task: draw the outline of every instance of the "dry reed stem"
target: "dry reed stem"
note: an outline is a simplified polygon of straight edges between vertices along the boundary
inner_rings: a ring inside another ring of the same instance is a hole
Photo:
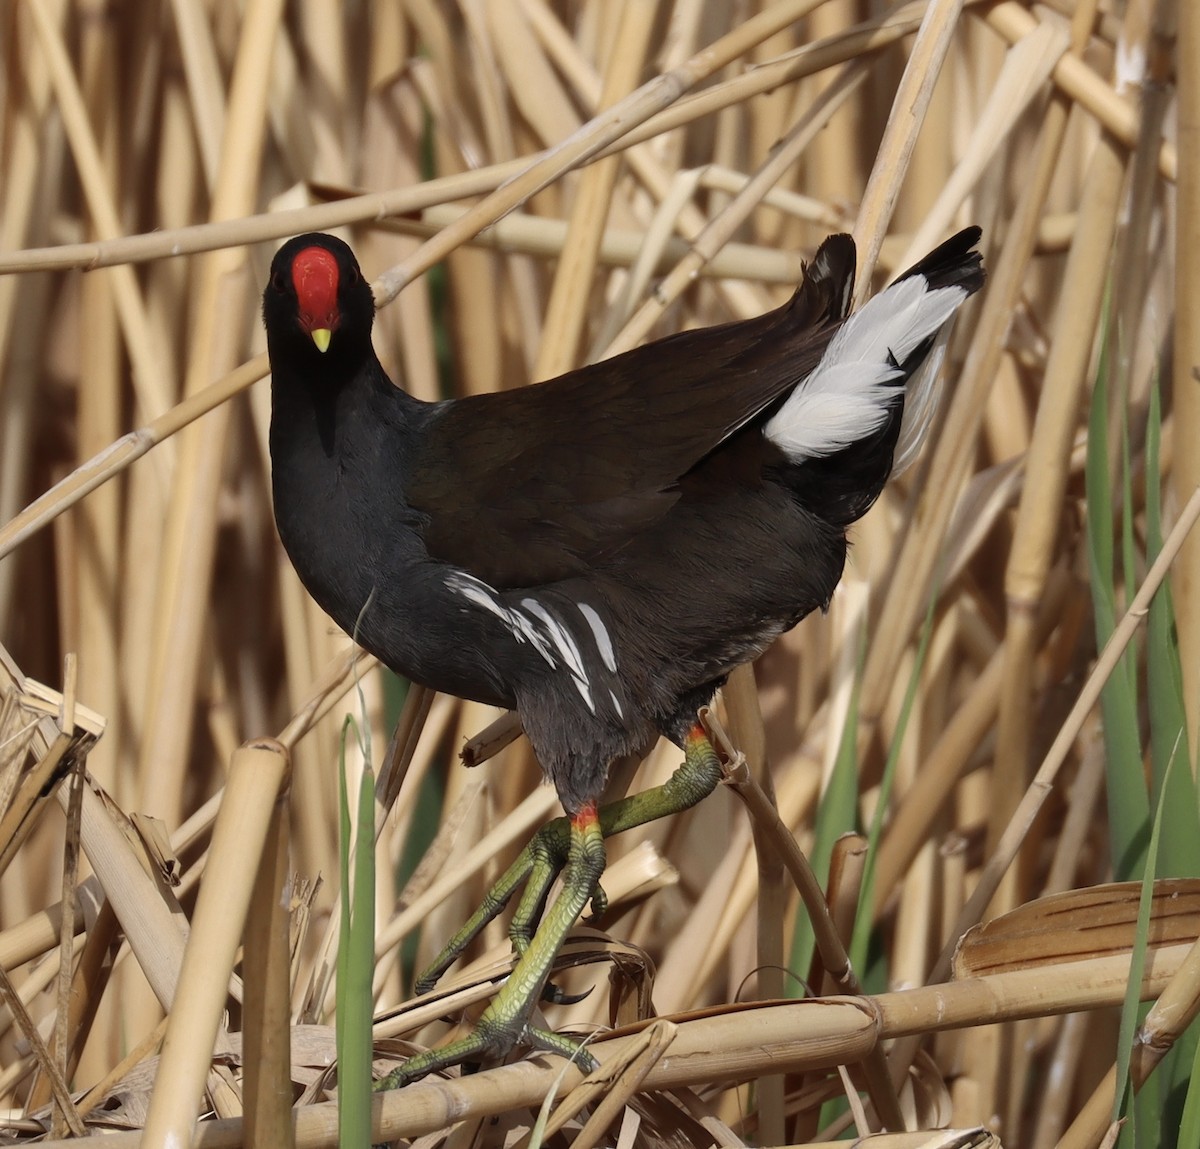
[[[1054,69],[1053,78],[1063,94],[1096,117],[1099,123],[1129,148],[1135,144],[1138,136],[1137,116],[1131,105],[1114,87],[1103,80],[1073,53],[1062,56]],[[1015,43],[1035,29],[1036,19],[1013,0],[1005,0],[987,10],[985,20],[1011,43]],[[1169,181],[1175,181],[1178,162],[1176,145],[1164,140],[1158,150],[1158,165],[1160,176]],[[1081,21],[1085,35],[1091,21]],[[1094,4],[1088,4],[1083,11],[1096,8]]]
[[[165,1034],[168,1019],[165,1016],[155,1029],[135,1046],[119,1061],[113,1066],[108,1074],[97,1081],[78,1101],[77,1107],[81,1115],[85,1116],[104,1100],[111,1089],[137,1066],[156,1053]]]
[[[1086,719],[1097,703],[1101,690],[1148,612],[1150,601],[1158,591],[1200,516],[1200,487],[1193,493],[1134,598],[1098,657],[1094,668],[1002,835],[981,876],[977,888],[963,908],[953,932],[956,938],[978,920],[1015,856],[1037,811],[1045,800],[1051,787]],[[929,979],[935,983],[945,976],[951,955],[948,947],[934,966]]]
[[[201,1094],[209,1073],[213,1045],[220,1027],[234,961],[251,902],[254,880],[268,838],[277,798],[286,788],[289,763],[282,745],[264,742],[243,747],[231,762],[229,784],[214,830],[209,865],[193,919],[193,926],[179,976],[179,993],[171,1009],[144,1134],[151,1144],[185,1144],[192,1140]]]
[[[844,949],[851,943],[854,922],[861,899],[863,880],[869,852],[867,839],[861,834],[848,832],[841,835],[834,844],[830,862],[826,896],[833,926]],[[823,968],[819,993],[825,994],[836,992],[838,977],[828,968]]]
[[[970,694],[946,727],[912,786],[904,796],[880,844],[875,891],[875,913],[879,914],[915,856],[965,768],[970,754],[992,724],[997,713],[1003,658],[1002,649],[995,654],[974,684]]]
[[[81,830],[82,844],[146,979],[164,1009],[169,1008],[175,996],[178,974],[183,959],[186,927],[180,908],[158,873],[151,877],[152,865],[144,856],[144,847],[140,841],[136,850],[127,824],[112,812],[104,797],[92,784],[84,790]]]
[[[290,976],[289,923],[291,878],[288,863],[287,788],[285,780],[275,801],[263,849],[263,863],[257,869],[247,915],[244,943],[244,1047],[247,1145],[290,1148],[292,1129],[290,1113],[292,1107],[289,988]]]
[[[735,776],[754,793],[755,805],[746,804],[751,815],[751,833],[754,846],[759,904],[755,937],[756,998],[765,999],[784,997],[786,964],[784,924],[786,910],[783,856],[771,839],[770,825],[778,823],[773,782],[767,762],[766,736],[752,667],[738,667],[727,680],[722,696],[730,729],[738,747],[737,753],[711,713],[702,714],[702,720],[712,725],[719,748],[731,756],[724,780]],[[784,1078],[772,1075],[757,1082],[760,1136],[766,1141],[781,1142],[784,1138]]]
[[[563,251],[547,301],[544,323],[545,334],[533,372],[533,380],[550,378],[578,365],[577,350],[582,336],[590,288],[595,276],[596,262],[620,166],[619,159],[610,156],[589,166],[583,173],[568,222]],[[655,12],[653,3],[635,2],[622,5],[620,24],[609,58],[598,107],[608,108],[634,88],[648,50]]]
[[[665,212],[669,230],[655,241],[644,232],[607,226],[600,234],[595,262],[606,267],[646,266],[643,280],[653,274],[662,274],[686,255],[687,241],[674,235],[676,212]],[[727,243],[698,273],[712,279],[741,279],[791,287],[799,281],[802,263],[797,253],[748,244]],[[471,240],[471,245],[538,256],[558,256],[571,250],[567,222],[514,211]],[[431,236],[462,215],[463,209],[445,205],[425,209],[418,219],[401,218],[380,223],[377,227],[423,238]],[[685,184],[672,183],[671,197],[678,186],[685,203],[691,200],[697,187],[717,185],[733,191],[745,185],[745,177],[739,177],[736,186],[733,180],[710,179],[711,170],[688,173]],[[835,214],[830,210],[807,204],[805,214],[826,218]],[[644,249],[649,242],[654,250],[648,257]],[[762,202],[771,202],[770,194]]]
[[[1178,70],[1178,137],[1182,161],[1177,191],[1175,314],[1174,390],[1178,398],[1177,415],[1183,435],[1194,435],[1200,426],[1200,398],[1196,393],[1195,366],[1200,360],[1200,326],[1193,305],[1200,284],[1193,254],[1200,239],[1200,172],[1195,147],[1200,135],[1200,85],[1194,69],[1200,60],[1200,16],[1193,5],[1182,5],[1178,12],[1177,66]],[[1189,541],[1173,578],[1179,602],[1178,622],[1191,756],[1196,759],[1200,726],[1200,682],[1197,678],[1197,660],[1200,656],[1200,537]],[[1200,480],[1200,465],[1194,452],[1188,451],[1173,471],[1173,486],[1177,499],[1185,499]]]
[[[898,550],[894,564],[907,573],[904,581],[893,583],[879,615],[880,634],[868,657],[862,689],[862,713],[864,732],[872,733],[882,710],[885,691],[914,626],[919,606],[932,582],[938,557],[938,542],[944,534],[983,414],[983,399],[992,380],[1032,246],[1036,219],[1041,213],[1066,126],[1066,108],[1053,100],[1041,125],[1032,176],[1025,184],[1001,252],[989,269],[989,288],[976,318],[976,330],[934,455],[928,466],[924,498],[913,510],[912,523]]]
[[[1135,1091],[1139,1090],[1153,1070],[1167,1054],[1200,1010],[1200,945],[1193,945],[1179,969],[1151,1007],[1136,1034],[1129,1069],[1131,1083]],[[1116,1068],[1115,1063],[1096,1088],[1058,1143],[1064,1149],[1077,1149],[1096,1144],[1109,1126],[1116,1087]]]
[[[769,843],[792,877],[813,926],[819,955],[827,977],[847,994],[858,993],[859,984],[816,877],[768,796],[748,770],[745,758],[735,754],[726,770],[725,780],[747,807],[757,839],[761,834],[765,845]],[[869,1095],[885,1129],[903,1130],[905,1122],[889,1078],[886,1062],[880,1049],[874,1049],[864,1058],[863,1067]],[[717,726],[715,730],[718,741],[728,753],[729,743]]]
[[[767,796],[751,776],[742,755],[733,754],[728,763],[724,780],[745,804],[754,824],[763,832],[786,866],[811,918],[824,969],[837,985],[850,993],[857,992],[858,983],[842,941],[835,927],[822,890],[807,860]],[[718,726],[714,728],[714,735],[727,756],[731,754],[730,743]],[[709,717],[708,722],[715,724],[715,720]]]
[[[650,1025],[620,1058],[616,1058],[576,1087],[553,1113],[545,1128],[544,1136],[551,1136],[587,1105],[594,1105],[594,1109],[572,1143],[580,1149],[588,1149],[604,1133],[615,1117],[629,1102],[649,1073],[670,1050],[677,1027],[667,1019],[658,1019]],[[527,1138],[513,1149],[527,1149]]]
[[[30,53],[12,113],[6,169],[4,210],[0,214],[0,247],[12,251],[30,243],[47,242],[45,223],[34,210],[46,154],[43,132],[49,108],[50,87],[43,54]],[[33,424],[34,371],[13,364],[14,356],[22,352],[29,336],[22,338],[18,320],[29,320],[38,301],[19,291],[20,281],[13,278],[0,280],[0,358],[14,368],[6,372],[0,390],[4,397],[6,417],[0,424],[0,521],[7,521],[23,503],[20,481],[32,457],[30,429]],[[11,603],[14,585],[13,564],[0,565],[0,604]],[[19,53],[20,38],[12,36],[9,51]]]
[[[691,244],[689,252],[662,281],[613,341],[608,350],[614,355],[641,343],[669,305],[692,283],[709,254],[719,249],[745,221],[770,186],[792,167],[810,143],[826,125],[843,101],[849,98],[865,76],[865,68],[850,65],[825,94],[828,98],[814,106],[810,114],[799,121],[747,184]]]
[[[1085,180],[1080,223],[1065,270],[1063,292],[1073,305],[1063,310],[1046,365],[1046,376],[1054,384],[1043,391],[1028,456],[1027,471],[1005,580],[1008,620],[1004,687],[1001,696],[997,755],[1007,766],[998,779],[989,834],[989,850],[994,847],[1023,791],[1028,769],[1036,615],[1055,552],[1055,542],[1061,519],[1061,506],[1068,478],[1070,449],[1084,397],[1092,355],[1091,333],[1097,329],[1108,279],[1106,271],[1115,234],[1125,170],[1124,157],[1109,136],[1101,133]],[[1014,876],[1006,895],[1002,890],[997,910],[1009,909],[1021,899]]]
[[[54,1073],[65,1085],[74,1066],[70,1059],[71,1036],[71,993],[74,935],[74,902],[70,895],[78,879],[79,861],[79,829],[84,778],[82,769],[77,767],[71,774],[68,782],[69,794],[67,805],[67,832],[62,879],[63,912],[59,943],[59,973],[57,989],[56,1020],[52,1050]],[[56,1134],[70,1121],[63,1118],[60,1105],[56,1098],[51,1127]],[[74,727],[73,698],[64,706],[63,724]],[[68,659],[68,700],[73,690],[74,659]],[[67,1107],[69,1112],[74,1110],[73,1104]]]
[[[180,453],[180,481],[173,487],[163,550],[163,575],[154,632],[146,734],[140,766],[144,784],[142,797],[152,808],[181,815],[177,810],[178,774],[184,769],[191,726],[191,703],[200,669],[203,605],[209,594],[215,546],[217,491],[229,420],[227,405],[185,438]],[[259,176],[257,157],[262,150],[271,46],[282,14],[282,0],[258,0],[248,6],[232,77],[217,179],[213,187],[212,217],[217,220],[242,216],[254,208]],[[236,365],[235,317],[246,304],[243,254],[233,249],[209,254],[202,263],[197,310],[198,319],[184,384],[185,395],[193,396]]]
[[[116,206],[111,196],[99,146],[89,123],[85,104],[61,37],[46,6],[31,3],[26,9],[30,14],[46,59],[57,102],[74,154],[75,161],[96,227],[102,239],[116,239],[122,232]],[[145,417],[153,418],[167,408],[173,391],[166,366],[154,352],[145,305],[135,279],[128,269],[115,269],[113,275],[114,298],[133,366],[132,378]]]
[[[1130,964],[1128,953],[1064,965],[1048,986],[1044,968],[1010,972],[936,986],[859,998],[834,998],[745,1006],[714,1015],[675,1020],[676,1035],[669,1051],[646,1076],[643,1083],[647,1090],[675,1089],[695,1081],[751,1076],[773,1067],[791,1070],[826,1068],[858,1059],[877,1042],[905,1034],[972,1024],[1112,1006],[1122,1001]],[[562,1068],[556,1063],[525,1061],[499,1069],[449,1080],[429,1081],[377,1096],[372,1136],[382,1139],[417,1136],[442,1129],[456,1121],[537,1106]],[[1178,945],[1149,950],[1142,986],[1142,997],[1157,996],[1186,961],[1192,946]],[[294,1115],[298,1149],[335,1144],[336,1133],[329,1105],[314,1105]],[[199,1124],[193,1144],[199,1147],[240,1145],[241,1121],[216,1121]],[[589,1047],[604,1065],[639,1037],[614,1035]],[[141,1133],[109,1135],[113,1149],[140,1144]],[[572,1067],[567,1079],[578,1083],[582,1076]],[[741,1024],[743,1015],[754,1020],[752,1027]],[[65,1146],[65,1142],[42,1142],[49,1146]]]
[[[660,206],[645,234],[638,265],[643,271],[652,261],[655,249],[672,244],[672,233],[690,243],[706,226],[706,216],[687,189],[695,187],[702,177],[700,170],[671,172],[666,169],[650,146],[627,146],[621,141],[624,158],[631,173]],[[530,20],[556,65],[569,77],[579,99],[593,112],[603,98],[601,78],[544,4],[533,0],[523,0]],[[626,321],[635,301],[645,295],[645,277],[634,273],[625,284],[619,297],[620,303],[612,307],[588,354],[589,361],[611,354],[609,348],[619,327]],[[718,281],[718,290],[734,309],[747,306],[746,289],[735,282]],[[640,58],[643,50],[635,44],[627,54]],[[601,163],[607,158],[608,149],[601,154]],[[673,262],[677,262],[686,251],[686,246]],[[554,327],[546,324],[553,338]],[[679,105],[663,114],[679,110]],[[746,278],[757,278],[756,271]],[[652,117],[651,126],[660,118]]]
[[[962,13],[963,0],[932,0],[922,20],[894,98],[872,170],[864,190],[854,233],[859,253],[859,278],[856,289],[855,306],[861,306],[871,292],[871,280],[884,237],[892,218],[936,84]]]
[[[1040,23],[1014,43],[995,82],[985,106],[978,118],[962,157],[942,187],[937,200],[895,264],[901,268],[910,266],[935,244],[938,237],[948,229],[956,213],[983,175],[996,153],[998,144],[1002,144],[1034,101],[1040,98],[1045,82],[1068,47],[1067,35],[1059,26],[1048,23]]]
[[[58,1020],[51,1049],[62,1068],[63,1079],[70,1080],[76,1072],[82,1048],[95,1016],[97,1005],[107,985],[105,973],[106,961],[117,931],[115,915],[106,906],[86,931],[81,940],[83,949],[72,980],[68,975],[73,963],[63,961],[63,955],[72,953],[73,944],[64,944],[65,930],[60,930],[58,951],[45,961],[36,975],[27,979],[22,988],[23,996],[30,998],[45,988],[52,973],[59,977]],[[30,1092],[29,1108],[39,1108],[50,1101],[50,1083],[42,1077]],[[71,823],[72,832],[78,836],[78,820]]]
[[[76,1109],[67,1083],[43,1041],[37,1027],[17,992],[6,971],[0,968],[0,999],[12,1014],[25,1040],[30,1046],[37,1066],[48,1078],[55,1103],[54,1122],[55,1132],[61,1134],[64,1124],[72,1136],[82,1136],[85,1132],[83,1124]]]
[[[746,832],[735,836],[716,871],[701,893],[685,928],[666,950],[659,972],[660,989],[656,993],[656,1003],[662,1012],[669,1013],[682,1009],[697,996],[701,987],[721,961],[725,960],[735,931],[744,918],[755,896],[755,867],[749,852],[750,834]],[[783,785],[784,779],[777,779],[777,800],[781,819],[791,827],[800,821],[802,811],[810,810],[816,795],[816,781],[810,774],[801,785]]]
[[[675,102],[679,96],[780,28],[800,17],[820,0],[781,0],[670,72],[663,73],[595,117],[579,131],[547,152],[469,211],[459,221],[426,243],[410,260],[382,275],[378,302],[387,304],[407,283],[502,215],[549,185],[563,173],[588,160],[659,110]]]

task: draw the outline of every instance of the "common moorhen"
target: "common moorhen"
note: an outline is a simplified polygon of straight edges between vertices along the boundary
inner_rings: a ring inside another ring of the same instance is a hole
[[[308,233],[288,241],[275,256],[262,302],[272,371],[271,455],[276,524],[304,586],[339,625],[393,670],[437,690],[515,710],[569,817],[542,831],[421,984],[428,986],[525,879],[512,934],[520,961],[470,1037],[407,1061],[389,1085],[521,1044],[571,1054],[575,1046],[528,1023],[558,948],[591,897],[599,903],[605,836],[691,806],[716,787],[720,766],[696,715],[733,668],[754,657],[816,607],[826,607],[844,568],[847,528],[870,508],[891,473],[912,460],[929,425],[947,322],[984,281],[976,227],[948,240],[851,316],[856,247],[847,234],[825,240],[789,302],[757,318],[678,334],[534,386],[436,403],[419,402],[391,383],[372,349],[373,296],[349,246],[332,236]],[[598,809],[610,764],[660,733],[684,749],[684,763],[666,785]],[[532,932],[557,869],[563,868],[563,892]]]

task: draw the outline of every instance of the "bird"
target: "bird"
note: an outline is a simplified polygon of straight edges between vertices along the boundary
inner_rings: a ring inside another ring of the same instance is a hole
[[[951,319],[985,279],[976,226],[945,241],[857,310],[852,310],[857,254],[851,235],[830,235],[819,247],[787,302],[757,317],[681,332],[551,379],[499,392],[425,403],[393,384],[372,347],[373,293],[349,245],[332,236],[313,232],[290,239],[274,255],[261,303],[271,366],[270,456],[275,519],[282,544],[307,591],[338,625],[390,669],[433,690],[514,710],[567,815],[544,828],[417,985],[426,990],[519,887],[524,887],[510,929],[517,965],[468,1036],[411,1058],[387,1079],[390,1088],[453,1065],[506,1055],[519,1045],[592,1060],[569,1041],[530,1021],[560,945],[588,904],[603,905],[604,837],[690,807],[716,788],[721,768],[698,714],[735,667],[752,660],[813,610],[827,608],[847,560],[847,531],[874,503],[890,476],[911,463],[931,425]],[[662,735],[683,749],[683,763],[665,785],[601,806],[610,765]],[[543,913],[546,896],[561,869],[562,892]]]

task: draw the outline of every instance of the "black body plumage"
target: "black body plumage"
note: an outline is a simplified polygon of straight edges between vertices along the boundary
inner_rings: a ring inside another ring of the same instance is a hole
[[[951,239],[847,322],[855,268],[854,244],[846,235],[826,240],[790,301],[755,319],[679,334],[550,381],[512,391],[432,404],[413,399],[389,382],[370,345],[373,299],[348,246],[326,235],[298,236],[277,252],[263,303],[272,368],[271,456],[276,518],[282,540],[305,586],[336,622],[395,671],[444,692],[517,709],[541,763],[570,811],[600,796],[611,760],[645,745],[656,732],[679,741],[728,672],[829,599],[844,567],[847,527],[872,505],[891,472],[898,441],[906,455],[921,431],[904,426],[904,402],[950,313],[984,281],[973,228]],[[309,264],[331,277],[326,318],[311,314]]]

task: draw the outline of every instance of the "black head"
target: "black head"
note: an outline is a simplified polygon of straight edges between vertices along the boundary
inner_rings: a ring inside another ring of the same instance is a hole
[[[326,364],[331,360],[361,359],[369,350],[374,311],[374,298],[350,247],[330,234],[308,233],[289,240],[275,253],[263,299],[263,314],[272,361],[286,358],[298,364]]]

